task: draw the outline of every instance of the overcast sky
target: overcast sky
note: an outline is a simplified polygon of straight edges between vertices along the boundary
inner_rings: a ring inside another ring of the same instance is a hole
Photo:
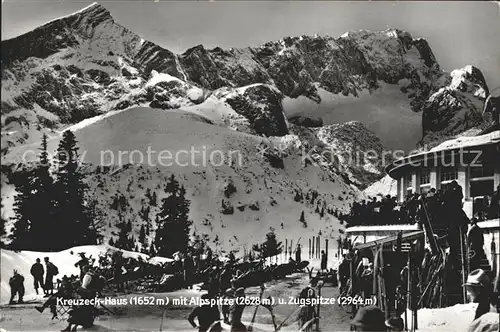
[[[477,65],[483,72],[491,89],[500,85],[500,5],[490,2],[465,2],[461,1],[425,2],[384,2],[378,1],[362,2],[268,1],[166,1],[162,2],[146,1],[101,1],[102,5],[109,9],[116,21],[145,38],[173,51],[180,53],[200,43],[209,48],[220,46],[224,48],[254,46],[286,36],[317,33],[321,35],[339,36],[346,31],[359,29],[382,30],[390,27],[408,31],[415,37],[422,37],[428,40],[441,66],[448,71],[470,64]],[[13,0],[2,0],[2,40],[22,34],[52,19],[69,14],[88,5],[93,1]]]

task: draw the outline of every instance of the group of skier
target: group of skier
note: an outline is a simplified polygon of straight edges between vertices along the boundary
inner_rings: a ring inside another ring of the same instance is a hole
[[[48,257],[44,257],[45,267],[41,264],[41,260],[37,258],[35,263],[31,266],[30,272],[33,277],[33,283],[36,294],[39,294],[39,287],[44,291],[45,298],[52,295],[54,290],[54,283],[53,279],[59,272],[57,267],[50,261]],[[9,304],[14,304],[14,299],[17,295],[18,299],[17,303],[19,304],[23,303],[23,299],[25,292],[24,282],[25,280],[24,276],[20,274],[17,270],[13,270],[13,276],[9,280],[9,284],[11,292],[11,296]]]

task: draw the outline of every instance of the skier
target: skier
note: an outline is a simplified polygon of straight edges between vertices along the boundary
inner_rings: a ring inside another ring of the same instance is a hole
[[[53,295],[54,284],[53,283],[53,277],[57,275],[58,273],[58,268],[51,262],[50,262],[48,257],[45,257],[44,259],[46,266],[46,272],[45,287],[44,289],[45,293],[45,297],[50,297],[48,296]]]
[[[184,287],[191,289],[192,287],[192,277],[194,270],[194,262],[192,256],[189,254],[187,254],[183,261],[183,267],[184,283]]]
[[[17,270],[13,270],[14,275],[9,279],[9,284],[11,291],[11,295],[10,299],[9,304],[14,304],[13,300],[17,293],[18,297],[18,302],[16,303],[20,304],[24,303],[23,301],[23,297],[25,292],[24,283],[24,277],[20,274],[19,274]]]
[[[297,244],[297,246],[295,254],[295,260],[297,264],[301,263],[302,262],[301,257],[301,245],[299,244]]]
[[[220,314],[218,309],[216,305],[213,305],[208,302],[211,298],[208,294],[203,294],[201,298],[203,300],[203,304],[193,309],[191,313],[188,318],[188,320],[193,327],[194,328],[198,328],[198,332],[204,332],[208,331],[213,332],[218,332],[223,330],[220,323]],[[198,325],[195,324],[195,318],[199,319],[198,320]]]
[[[44,284],[43,279],[44,271],[45,273],[42,263],[41,265],[41,261],[38,257],[35,262],[32,266],[30,272],[34,279],[34,288],[38,296],[39,292],[38,294],[38,288],[42,288],[43,291],[44,289]]]
[[[327,258],[326,254],[324,250],[322,250],[321,253],[321,271],[327,270]]]

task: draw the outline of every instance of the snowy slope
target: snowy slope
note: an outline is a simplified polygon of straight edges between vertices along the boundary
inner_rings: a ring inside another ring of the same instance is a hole
[[[367,188],[363,191],[366,196],[373,197],[377,197],[378,200],[380,195],[384,196],[389,195],[393,196],[397,196],[397,181],[392,178],[388,175],[379,180],[373,183]]]
[[[106,238],[116,237],[118,212],[110,207],[116,195],[125,195],[128,208],[122,212],[126,221],[131,219],[136,239],[141,223],[138,213],[142,206],[151,205],[145,194],[148,188],[158,194],[158,202],[163,196],[163,186],[170,174],[174,174],[186,188],[191,202],[191,216],[197,233],[206,234],[212,246],[219,249],[232,248],[242,250],[262,241],[272,227],[280,234],[280,239],[293,239],[320,232],[335,237],[342,226],[332,215],[334,209],[346,210],[349,203],[361,193],[346,180],[343,174],[328,164],[319,162],[318,166],[305,163],[301,148],[302,142],[298,136],[292,135],[264,138],[260,136],[243,133],[206,122],[205,118],[188,111],[174,110],[165,111],[146,108],[132,108],[100,119],[84,126],[74,127],[83,162],[82,168],[88,175],[88,182],[91,188],[88,196],[98,200],[98,205],[105,214]],[[167,151],[174,156],[180,151],[178,162],[172,165],[161,164],[157,157],[161,151]],[[214,151],[225,156],[224,163],[219,166],[220,158],[214,158],[215,164],[210,164],[210,155]],[[12,152],[20,156],[28,149],[37,147],[33,145],[14,148]],[[49,141],[49,152],[56,148],[58,141],[57,137]],[[236,190],[232,195],[225,195],[225,189],[230,183]],[[302,210],[305,214],[307,228],[298,221]],[[150,219],[154,221],[158,206],[151,206]],[[98,166],[112,164],[123,167],[116,169]],[[152,151],[152,163],[148,163],[148,151]],[[302,195],[301,201],[294,201],[297,194]],[[317,209],[326,211],[322,217]],[[123,153],[120,161],[119,152]]]

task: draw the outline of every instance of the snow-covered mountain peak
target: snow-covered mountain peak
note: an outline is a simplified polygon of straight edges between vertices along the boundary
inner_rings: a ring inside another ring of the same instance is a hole
[[[473,90],[474,95],[482,98],[486,98],[488,94],[488,88],[485,81],[484,77],[481,71],[477,67],[470,65],[468,65],[460,69],[456,69],[452,71],[450,75],[452,80],[449,86],[452,89],[463,91],[465,91],[469,89]]]
[[[337,38],[317,35],[284,38],[255,47],[223,49],[219,47],[208,49],[199,44],[180,54],[176,54],[140,37],[114,21],[110,11],[96,3],[77,12],[52,21],[24,35],[2,42],[2,123],[11,134],[8,138],[7,146],[2,142],[4,149],[29,141],[31,135],[28,131],[68,125],[105,112],[137,105],[166,109],[189,107],[203,103],[210,96],[224,95],[234,90],[261,84],[266,87],[253,88],[240,95],[246,98],[264,98],[276,112],[266,113],[279,115],[283,110],[278,104],[279,99],[288,98],[296,100],[303,96],[318,105],[324,102],[325,92],[329,94],[326,98],[342,102],[380,93],[383,104],[377,107],[377,116],[390,106],[386,99],[398,94],[399,104],[410,112],[421,112],[431,96],[450,84],[451,91],[471,79],[483,87],[470,95],[480,99],[487,90],[475,73],[449,75],[441,70],[427,41],[421,38],[414,39],[410,33],[395,28],[381,31],[352,31]],[[392,131],[381,125],[389,122],[384,118],[377,118],[378,126],[369,126],[375,115],[366,113],[366,121],[355,117],[380,136]],[[466,112],[450,112],[460,123],[467,117]],[[311,118],[320,117],[325,125],[341,121],[325,121],[324,115],[305,114]],[[286,134],[285,125],[281,124],[270,132]],[[279,91],[279,98],[271,97],[273,88]],[[444,102],[456,105],[451,98],[445,97]],[[257,107],[258,100],[246,100]],[[230,128],[244,128],[231,122]],[[382,90],[391,90],[391,96],[387,96]],[[382,137],[385,144],[391,140]]]

